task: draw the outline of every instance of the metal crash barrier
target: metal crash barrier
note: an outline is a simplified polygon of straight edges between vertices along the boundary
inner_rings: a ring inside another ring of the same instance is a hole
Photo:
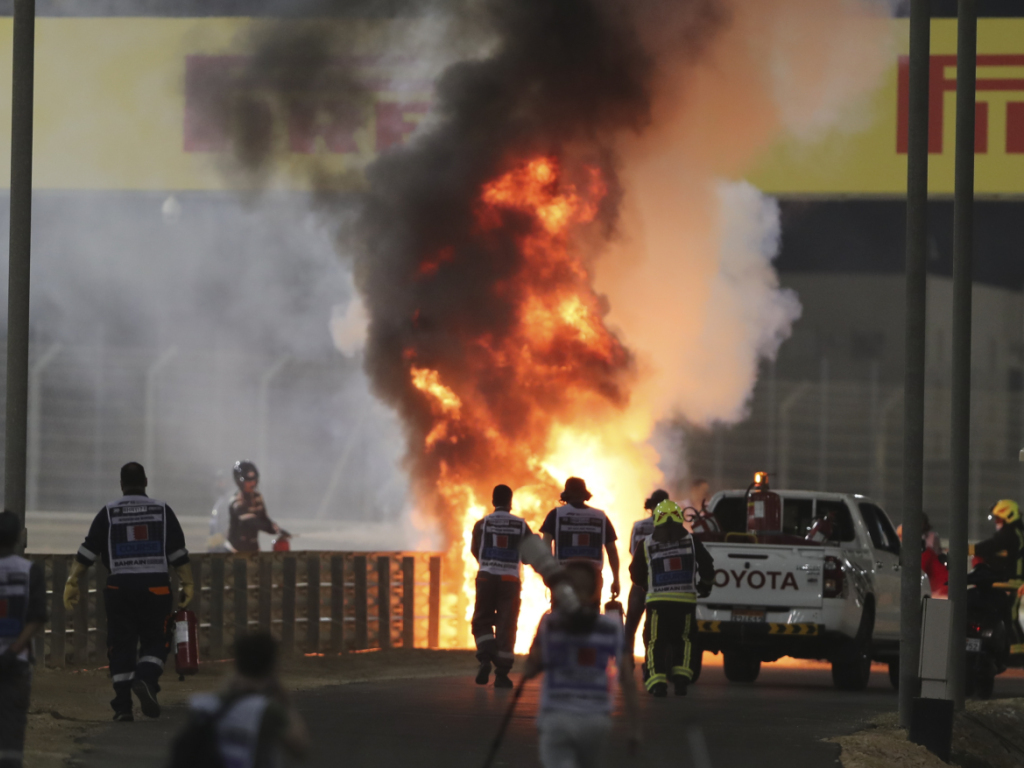
[[[288,553],[190,554],[196,589],[190,609],[197,613],[201,661],[227,659],[234,638],[247,631],[270,631],[280,642],[285,655],[316,655],[373,649],[438,647],[441,619],[441,556],[435,553],[301,551]],[[34,642],[35,658],[49,667],[90,667],[106,665],[106,617],[102,592],[108,572],[99,562],[81,578],[82,599],[73,611],[65,611],[63,593],[74,555],[29,555],[31,559],[44,565],[50,621]],[[176,610],[178,595],[177,576],[172,572],[172,593]]]

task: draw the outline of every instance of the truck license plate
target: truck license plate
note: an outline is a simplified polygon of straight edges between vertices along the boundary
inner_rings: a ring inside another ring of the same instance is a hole
[[[765,620],[765,610],[760,608],[733,608],[732,613],[732,620],[736,622],[755,623],[763,623]]]
[[[967,652],[981,652],[981,638],[966,638],[966,648]]]

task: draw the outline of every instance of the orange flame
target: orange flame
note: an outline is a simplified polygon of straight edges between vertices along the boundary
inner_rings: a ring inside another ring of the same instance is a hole
[[[594,494],[594,505],[606,509],[621,537],[623,592],[629,590],[627,538],[632,521],[642,513],[640,502],[659,479],[654,452],[640,445],[648,428],[625,408],[632,365],[628,352],[603,323],[604,304],[591,288],[588,267],[578,244],[587,225],[595,221],[607,189],[599,169],[584,167],[580,187],[566,180],[556,159],[538,156],[482,186],[474,213],[480,247],[504,247],[513,240],[518,266],[494,285],[494,293],[515,309],[504,336],[469,331],[459,369],[419,367],[415,351],[406,350],[410,384],[428,398],[430,419],[423,427],[422,460],[439,501],[439,514],[452,541],[446,558],[442,614],[466,619],[445,624],[440,642],[447,647],[465,647],[473,642],[467,626],[472,614],[476,563],[470,551],[472,525],[489,511],[489,489],[498,482],[511,485],[515,493],[513,508],[536,532],[557,500],[563,479],[573,474],[585,477]],[[516,651],[527,650],[534,627],[550,603],[539,577],[526,568]],[[458,252],[446,246],[425,257],[416,277],[429,280],[437,270],[439,252],[447,263],[458,263]],[[606,569],[606,590],[611,586],[611,573]]]

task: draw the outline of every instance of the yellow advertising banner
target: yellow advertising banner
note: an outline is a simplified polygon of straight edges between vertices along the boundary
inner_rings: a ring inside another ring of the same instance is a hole
[[[42,18],[37,23],[34,182],[38,189],[123,190],[226,190],[233,185],[226,161],[227,135],[210,100],[230,98],[235,75],[246,68],[248,43],[262,23],[246,19]],[[349,186],[358,186],[363,168],[381,151],[404,141],[429,109],[431,82],[412,59],[385,52],[386,26],[414,21],[334,21],[348,53],[338,66],[355,75],[367,95],[357,108],[327,104],[315,95],[269,113],[273,138],[288,161],[269,186],[292,189],[306,175],[299,172],[314,159],[324,162]],[[793,196],[900,196],[906,185],[907,21],[895,20],[893,34],[900,48],[880,87],[851,121],[811,143],[787,140],[774,147],[748,176],[765,192]],[[975,189],[979,196],[1024,196],[1024,19],[984,19],[980,21]],[[932,22],[930,188],[936,195],[953,193],[956,21],[944,19]],[[0,147],[9,145],[11,20],[0,20]],[[9,178],[9,153],[0,152],[0,184]]]
[[[908,63],[909,29],[907,20],[892,21],[899,55],[867,106],[867,113],[854,116],[855,130],[841,126],[812,144],[783,140],[749,176],[753,184],[772,194],[799,196],[905,196],[907,167],[906,156],[909,74]],[[1024,19],[979,19],[975,159],[975,184],[978,197],[1024,196]],[[932,194],[952,195],[954,184],[955,96],[956,80],[956,19],[938,19],[932,23],[929,114],[929,187]]]

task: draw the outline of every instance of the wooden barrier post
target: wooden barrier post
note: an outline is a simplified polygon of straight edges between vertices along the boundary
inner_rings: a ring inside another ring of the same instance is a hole
[[[358,555],[353,558],[354,584],[355,634],[355,640],[354,645],[357,650],[365,650],[368,646],[367,611],[368,602],[367,587],[367,559],[365,555]]]
[[[439,648],[441,580],[441,558],[437,556],[431,556],[430,562],[429,603],[428,626],[428,648]]]
[[[312,554],[307,556],[306,568],[307,574],[306,616],[307,620],[306,633],[306,653],[319,653],[320,612],[320,559],[319,554]]]
[[[63,600],[63,592],[68,576],[68,558],[62,555],[52,557],[52,597],[50,617],[51,635],[51,666],[58,667],[64,667],[66,663],[65,646],[66,618]]]
[[[246,558],[236,556],[233,561],[234,581],[234,640],[236,641],[248,632],[248,597],[247,564]]]
[[[297,561],[295,556],[286,556],[282,563],[283,569],[281,607],[282,617],[281,643],[283,651],[290,654],[294,651],[294,645],[296,610],[296,579]]]
[[[330,562],[331,598],[330,652],[335,653],[342,652],[344,644],[344,555],[331,555]]]
[[[377,563],[378,597],[377,603],[378,613],[378,644],[381,649],[389,649],[391,645],[391,620],[390,587],[390,556],[378,554]]]
[[[80,579],[80,590],[81,594],[79,602],[74,608],[73,617],[73,659],[76,667],[83,668],[88,665],[88,625],[90,594],[88,574],[84,574]]]
[[[188,608],[195,614],[197,622],[197,649],[201,649],[202,627],[203,585],[203,575],[204,565],[207,561],[207,556],[202,554],[194,555],[190,554],[190,558],[194,582],[194,594],[193,599]]]
[[[224,658],[224,622],[225,558],[221,556],[211,557],[210,616],[210,657],[215,660]]]
[[[269,633],[271,629],[272,617],[272,570],[273,566],[272,557],[269,553],[261,553],[258,560],[259,578],[258,609],[258,623],[260,631]]]
[[[95,571],[96,591],[97,598],[95,615],[96,619],[96,634],[95,647],[97,664],[102,664],[107,657],[107,622],[105,600],[105,588],[108,571],[99,558],[94,567]]]
[[[403,610],[402,621],[402,648],[407,649],[413,649],[415,640],[414,629],[414,602],[415,592],[414,567],[415,559],[409,555],[402,558],[402,606]]]

